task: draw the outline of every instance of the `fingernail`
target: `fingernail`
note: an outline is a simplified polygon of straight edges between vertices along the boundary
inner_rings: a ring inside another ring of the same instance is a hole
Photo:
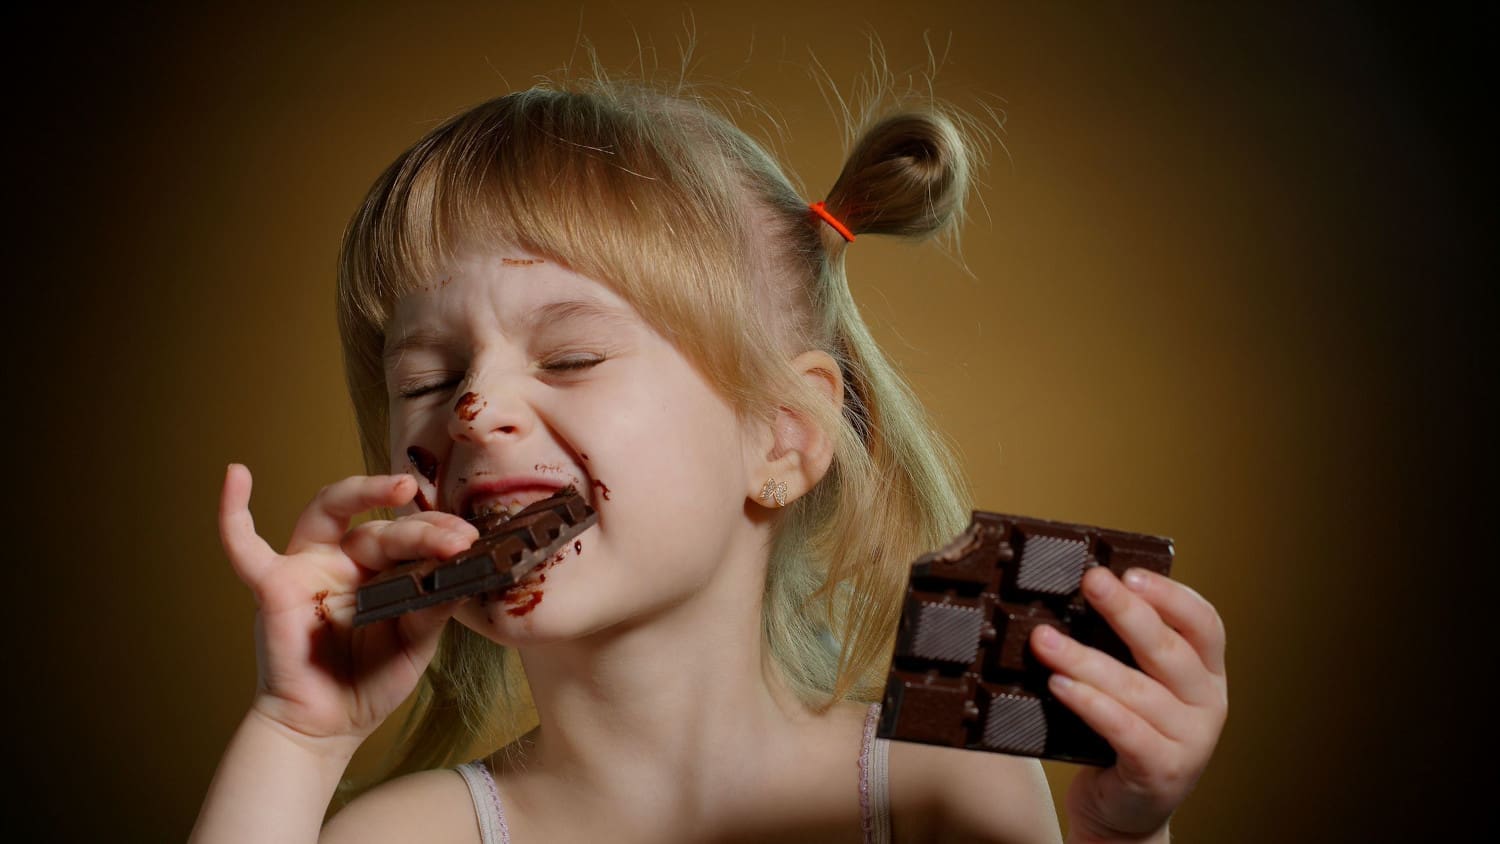
[[[1061,643],[1061,637],[1058,631],[1050,625],[1042,625],[1039,629],[1038,637],[1042,646],[1048,649],[1056,649]]]
[[[1085,585],[1085,590],[1090,598],[1097,600],[1105,598],[1111,593],[1113,586],[1113,577],[1096,576],[1088,579]]]
[[[1138,591],[1142,591],[1146,588],[1148,580],[1144,572],[1138,569],[1130,569],[1125,574],[1123,579],[1126,585],[1133,590]]]
[[[1053,673],[1048,680],[1049,685],[1056,691],[1065,691],[1069,689],[1073,686],[1074,682],[1071,678],[1059,673]]]

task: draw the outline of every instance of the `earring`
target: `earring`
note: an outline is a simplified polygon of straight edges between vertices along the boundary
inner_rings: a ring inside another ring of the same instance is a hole
[[[776,507],[784,507],[786,503],[787,484],[783,481],[778,483],[774,478],[769,478],[760,492],[760,499],[767,507],[771,506],[771,502],[774,497]]]

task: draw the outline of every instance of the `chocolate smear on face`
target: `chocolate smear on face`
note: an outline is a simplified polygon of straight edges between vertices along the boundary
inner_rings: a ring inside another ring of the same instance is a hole
[[[436,484],[437,477],[438,463],[436,456],[430,451],[420,446],[413,445],[407,448],[406,454],[411,465],[425,478],[431,483]]]
[[[457,400],[454,411],[460,420],[471,423],[487,405],[478,394],[472,391],[466,393]]]
[[[543,592],[539,590],[533,591],[528,590],[517,597],[525,602],[506,609],[506,614],[515,617],[520,617],[529,614],[543,600]]]
[[[438,483],[439,464],[435,455],[430,451],[420,446],[413,445],[408,448],[406,453],[410,464],[421,476],[436,487]],[[424,512],[433,510],[434,506],[420,486],[414,498],[418,508]]]

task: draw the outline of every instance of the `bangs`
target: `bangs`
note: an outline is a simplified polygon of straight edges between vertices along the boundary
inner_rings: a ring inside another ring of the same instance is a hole
[[[724,164],[757,152],[740,132],[703,108],[689,107],[654,92],[616,86],[584,93],[535,89],[492,100],[440,126],[399,159],[379,179],[346,233],[340,310],[363,325],[346,326],[361,335],[382,337],[397,298],[435,279],[460,253],[518,247],[613,287],[652,326],[720,383],[732,382],[733,359],[721,343],[702,341],[744,329],[743,316],[754,311],[745,272],[749,230],[742,175]]]

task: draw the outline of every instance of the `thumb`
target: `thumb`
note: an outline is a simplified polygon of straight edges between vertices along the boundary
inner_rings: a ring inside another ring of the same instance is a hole
[[[238,577],[253,589],[278,557],[277,552],[256,533],[253,517],[249,509],[249,504],[253,480],[248,466],[232,462],[226,469],[218,511],[218,524],[221,543]]]

